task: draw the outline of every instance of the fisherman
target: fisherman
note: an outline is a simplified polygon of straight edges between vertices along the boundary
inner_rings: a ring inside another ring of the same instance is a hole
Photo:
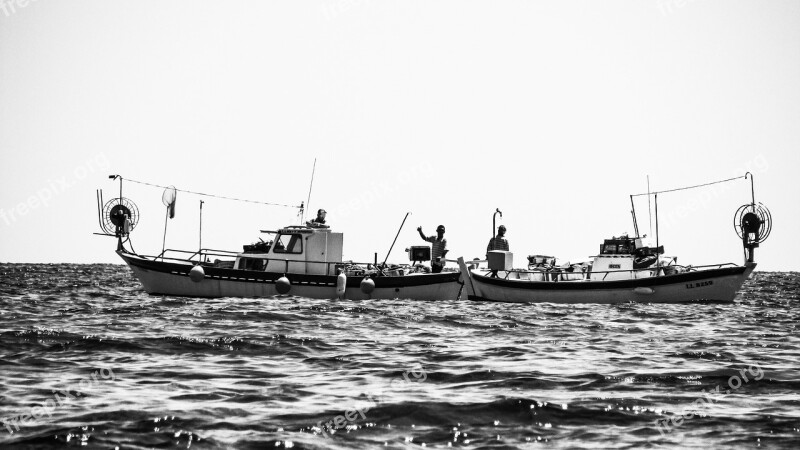
[[[420,225],[417,229],[422,239],[432,244],[432,255],[431,268],[433,273],[441,273],[445,264],[444,258],[449,250],[446,249],[447,243],[446,239],[444,237],[445,229],[444,225],[439,225],[436,230],[437,232],[437,236],[430,236],[426,237]]]
[[[503,225],[499,225],[496,236],[490,239],[489,243],[487,246],[487,260],[488,258],[488,252],[494,250],[500,250],[509,251],[509,244],[507,240],[504,236],[507,228]]]
[[[319,209],[316,218],[310,221],[307,221],[306,224],[307,226],[315,228],[327,228],[330,226],[326,225],[326,211],[323,209]]]

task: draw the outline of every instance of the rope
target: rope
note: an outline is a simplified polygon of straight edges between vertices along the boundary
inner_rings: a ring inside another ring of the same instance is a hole
[[[259,204],[273,206],[277,206],[293,208],[301,208],[301,206],[297,206],[282,204],[243,199],[223,196],[179,189],[175,188],[176,191],[202,196],[243,202]],[[165,186],[124,178],[124,181],[160,188],[169,188],[172,186]]]
[[[731,181],[736,180],[743,178],[746,178],[746,175],[742,176],[727,179],[713,182],[690,186],[661,191],[645,193],[635,194],[631,195],[631,197],[635,197],[647,195],[652,195],[672,192],[691,189],[712,185]]]

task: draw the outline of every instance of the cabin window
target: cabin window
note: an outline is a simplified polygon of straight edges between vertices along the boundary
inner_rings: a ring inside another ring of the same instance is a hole
[[[303,242],[302,235],[298,234],[281,234],[275,239],[274,248],[274,253],[302,254],[303,250]]]
[[[604,244],[600,246],[601,250],[601,254],[631,254],[634,248],[633,243],[629,241],[611,240],[605,240]]]
[[[263,271],[265,267],[266,260],[258,258],[241,258],[239,262],[238,269],[242,270]]]

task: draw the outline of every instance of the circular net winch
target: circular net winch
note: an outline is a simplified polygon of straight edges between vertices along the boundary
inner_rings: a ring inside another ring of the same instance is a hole
[[[772,226],[772,219],[771,214],[767,207],[761,203],[753,203],[740,206],[734,216],[734,227],[737,234],[742,240],[744,248],[748,252],[747,259],[749,262],[753,262],[753,250],[768,238],[771,232]]]
[[[114,198],[106,203],[103,208],[101,225],[104,231],[109,234],[113,234],[119,237],[127,235],[133,230],[138,223],[139,217],[138,207],[130,200],[126,198]]]

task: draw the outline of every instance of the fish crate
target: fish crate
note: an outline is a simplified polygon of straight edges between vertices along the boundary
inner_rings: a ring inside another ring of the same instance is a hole
[[[511,270],[513,266],[513,253],[508,251],[493,250],[488,252],[488,266],[490,270],[494,270],[507,271]]]

